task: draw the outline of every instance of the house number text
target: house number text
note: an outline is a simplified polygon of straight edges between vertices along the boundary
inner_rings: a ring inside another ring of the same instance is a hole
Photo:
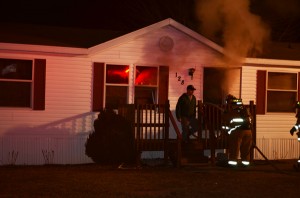
[[[184,86],[184,81],[181,76],[177,74],[177,71],[175,75],[175,76],[182,86],[183,84]]]

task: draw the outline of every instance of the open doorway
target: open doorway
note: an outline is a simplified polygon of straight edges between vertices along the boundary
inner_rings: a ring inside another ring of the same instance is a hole
[[[237,97],[241,96],[240,86],[241,88],[241,68],[236,68],[238,67],[232,68],[210,67],[205,67],[204,70],[203,93],[203,102],[207,103],[220,104],[224,104],[226,96],[229,94],[231,94]]]

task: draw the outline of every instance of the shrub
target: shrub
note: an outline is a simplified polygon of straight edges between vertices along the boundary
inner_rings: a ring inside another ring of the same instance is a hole
[[[134,136],[131,123],[123,117],[117,114],[112,110],[104,109],[99,113],[98,117],[94,122],[94,130],[88,137],[85,145],[86,149],[85,151],[86,155],[92,159],[96,163],[104,164],[109,165],[109,164],[132,163],[135,161]]]

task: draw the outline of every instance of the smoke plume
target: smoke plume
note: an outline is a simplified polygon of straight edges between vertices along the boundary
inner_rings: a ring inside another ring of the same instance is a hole
[[[196,13],[198,18],[201,22],[201,31],[204,35],[213,40],[216,38],[221,38],[221,41],[224,48],[224,58],[220,64],[225,63],[227,66],[232,65],[240,65],[246,56],[254,56],[263,52],[263,44],[269,39],[270,31],[267,25],[263,23],[260,17],[251,13],[249,7],[249,0],[197,0]]]

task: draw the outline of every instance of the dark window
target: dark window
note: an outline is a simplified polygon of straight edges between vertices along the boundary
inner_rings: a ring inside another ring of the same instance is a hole
[[[0,106],[5,107],[30,107],[31,95],[31,83],[25,82],[10,82],[0,81],[0,88],[1,92],[0,101]]]
[[[33,79],[32,81],[33,61],[29,60],[5,59],[0,59],[0,88],[1,92],[0,97],[0,106],[5,107],[31,107],[32,85]]]
[[[267,112],[294,112],[294,104],[297,99],[297,73],[290,73],[272,72],[268,72],[267,89]]]
[[[135,101],[133,101],[137,104],[155,104],[156,102],[156,95],[157,88],[153,87],[135,87]]]
[[[4,59],[0,59],[0,72],[1,70],[0,78],[3,79],[7,79],[26,80],[32,80],[32,61],[30,60],[24,60]]]
[[[126,86],[108,86],[110,85],[106,86],[106,108],[117,109],[120,105],[125,104],[127,104],[128,92],[128,87]]]

